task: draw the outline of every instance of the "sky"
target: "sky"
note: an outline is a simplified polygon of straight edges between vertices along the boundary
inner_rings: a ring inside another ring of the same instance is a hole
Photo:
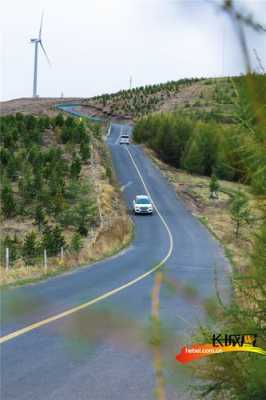
[[[41,51],[39,55],[38,82],[38,94],[43,97],[88,97],[129,88],[130,75],[134,86],[163,82],[192,77],[212,77],[244,73],[245,68],[241,52],[232,23],[228,17],[214,5],[220,0],[79,0],[72,1],[51,0],[8,0],[1,5],[0,26],[0,100],[7,100],[15,98],[32,96],[34,47],[29,40],[38,36],[42,10],[44,14],[42,40],[52,64],[50,67]],[[253,66],[257,64],[253,49],[255,49],[265,67],[266,65],[266,34],[257,34],[246,28],[246,34]],[[248,11],[261,23],[266,26],[266,0],[239,0],[238,6]]]

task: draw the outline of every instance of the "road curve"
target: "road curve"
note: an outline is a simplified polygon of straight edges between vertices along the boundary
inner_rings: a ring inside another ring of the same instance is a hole
[[[132,133],[129,125],[112,124],[111,131],[107,139],[117,177],[123,191],[123,197],[130,211],[133,197],[148,190],[156,207],[154,216],[132,216],[135,227],[135,234],[131,245],[121,254],[82,269],[34,285],[2,291],[1,357],[2,369],[1,392],[4,399],[89,399],[94,400],[117,399],[153,399],[154,375],[151,356],[139,335],[148,322],[151,308],[150,299],[154,270],[164,262],[166,266],[165,274],[170,281],[177,282],[178,286],[197,292],[197,302],[192,302],[183,294],[178,293],[174,296],[163,290],[161,296],[161,317],[179,341],[191,332],[199,317],[203,316],[202,305],[204,300],[215,293],[214,274],[221,290],[226,297],[228,265],[219,246],[204,227],[188,212],[169,184],[137,145],[119,146],[119,137],[122,131]],[[179,395],[183,389],[180,384],[178,388]],[[173,348],[173,358],[177,349]]]

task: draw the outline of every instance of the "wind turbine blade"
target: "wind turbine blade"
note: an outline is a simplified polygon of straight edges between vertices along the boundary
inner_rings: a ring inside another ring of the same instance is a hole
[[[40,45],[46,58],[49,65],[51,66],[51,63],[46,51],[43,45],[42,41],[40,41]]]
[[[44,10],[42,13],[40,26],[39,35],[39,40],[41,40],[41,37],[43,24]]]

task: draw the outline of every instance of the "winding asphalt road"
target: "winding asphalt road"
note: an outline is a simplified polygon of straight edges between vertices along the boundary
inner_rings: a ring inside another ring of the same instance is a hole
[[[164,277],[176,287],[174,295],[163,286],[160,299],[160,318],[174,339],[165,361],[168,393],[170,399],[187,397],[183,393],[186,381],[181,372],[176,375],[174,357],[180,346],[186,344],[199,319],[205,318],[202,306],[206,299],[215,294],[215,281],[225,298],[229,296],[227,288],[229,267],[218,244],[184,206],[173,189],[137,145],[119,146],[120,132],[131,132],[131,126],[113,123],[107,141],[124,198],[130,212],[132,200],[136,194],[149,193],[156,207],[155,213],[151,216],[132,216],[135,227],[134,239],[129,247],[118,255],[82,269],[34,285],[2,291],[1,356],[1,399],[38,400],[84,399],[95,400],[148,400],[154,398],[154,376],[152,356],[147,341],[154,272],[164,262]],[[171,384],[174,380],[176,385],[174,390]]]

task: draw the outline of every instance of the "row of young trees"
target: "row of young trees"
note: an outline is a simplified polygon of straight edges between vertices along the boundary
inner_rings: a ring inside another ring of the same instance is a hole
[[[108,101],[116,97],[127,98],[131,98],[132,94],[146,95],[153,94],[166,90],[167,91],[174,91],[178,90],[179,86],[184,85],[189,85],[194,82],[200,81],[200,78],[193,78],[189,79],[185,78],[177,81],[171,81],[164,83],[155,84],[136,87],[128,90],[121,90],[115,93],[109,94],[105,94],[91,98],[91,100],[104,100]]]
[[[134,141],[146,143],[166,162],[177,168],[181,168],[190,172],[210,176],[214,172],[219,178],[238,182],[251,183],[255,192],[260,193],[266,182],[266,172],[264,167],[266,163],[266,157],[263,145],[261,128],[256,125],[256,112],[248,101],[244,85],[244,78],[239,78],[235,83],[240,93],[239,102],[235,104],[235,124],[226,125],[217,123],[213,121],[208,122],[199,120],[193,115],[174,113],[164,113],[148,115],[139,119],[134,128]],[[254,75],[254,79],[259,89],[264,88],[266,94],[266,76]],[[257,168],[260,173],[251,175],[249,170]]]
[[[109,107],[111,113],[113,114],[128,115],[132,117],[138,117],[146,114],[150,112],[155,111],[162,102],[173,94],[178,92],[181,86],[186,86],[198,81],[198,78],[193,78],[191,79],[183,79],[176,81],[170,81],[166,83],[142,86],[128,90],[123,90],[113,94],[105,94],[92,98],[89,102],[102,107]]]
[[[36,227],[36,231],[29,232],[24,238],[10,235],[3,238],[2,248],[8,244],[12,250],[11,257],[31,257],[39,254],[44,245],[49,255],[55,255],[61,247],[66,245],[64,237],[64,229],[70,229],[75,234],[86,236],[91,225],[97,223],[97,209],[93,190],[88,179],[82,178],[82,169],[84,165],[90,162],[90,134],[84,122],[70,117],[64,118],[61,113],[54,117],[39,117],[17,114],[18,115],[1,117],[1,131],[0,164],[2,173],[1,178],[1,220],[7,220],[12,218],[15,225],[17,220],[24,221],[33,221]]]
[[[17,236],[16,234],[12,236],[8,235],[5,236],[2,241],[2,248],[1,250],[3,259],[5,256],[4,252],[7,247],[9,250],[9,261],[12,265],[17,259],[22,259],[29,265],[34,264],[38,260],[43,260],[44,249],[48,257],[57,256],[63,249],[63,252],[68,251],[72,253],[77,253],[82,249],[83,237],[77,232],[73,234],[69,243],[67,243],[64,237],[64,233],[62,228],[59,224],[54,226],[45,226],[39,235],[34,231],[30,231],[22,238]]]
[[[139,120],[134,129],[134,138],[137,143],[144,142],[154,150],[166,162],[177,168],[181,168],[186,170],[191,173],[195,173],[210,176],[214,171],[219,178],[238,181],[247,179],[245,162],[241,162],[241,154],[239,148],[244,139],[244,135],[240,134],[238,128],[229,128],[223,127],[213,122],[209,123],[201,122],[179,113],[163,113],[145,117]]]

